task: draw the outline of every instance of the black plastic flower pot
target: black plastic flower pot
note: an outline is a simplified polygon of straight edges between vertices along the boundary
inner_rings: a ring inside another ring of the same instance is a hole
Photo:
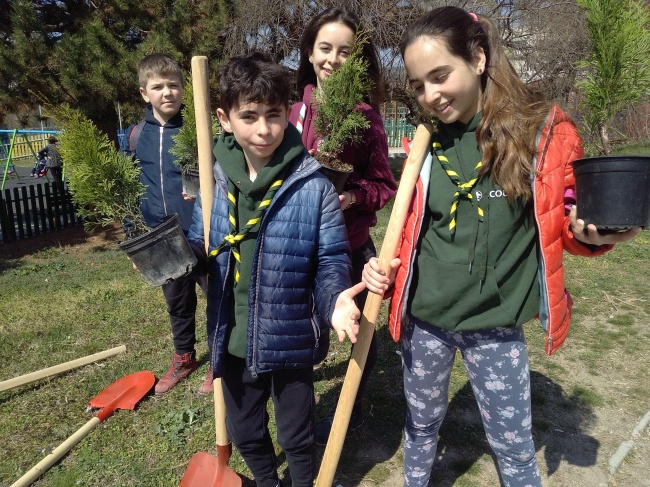
[[[199,172],[198,168],[189,168],[184,171],[182,175],[182,185],[183,191],[188,197],[193,198],[197,198],[200,187],[199,182]]]
[[[352,171],[343,171],[323,166],[322,165],[320,171],[331,181],[334,186],[337,193],[342,193],[344,187]]]
[[[176,213],[165,218],[162,223],[145,234],[118,244],[121,249],[127,254],[148,283],[152,286],[159,286],[189,274],[197,262],[196,258],[187,241]]]
[[[650,157],[640,156],[603,156],[576,160],[573,164],[576,186],[578,217],[588,224],[593,224],[600,230],[625,230],[639,227],[650,228]]]

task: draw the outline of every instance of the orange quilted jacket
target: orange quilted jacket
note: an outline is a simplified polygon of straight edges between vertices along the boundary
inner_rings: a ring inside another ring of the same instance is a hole
[[[610,245],[596,247],[586,245],[574,238],[570,228],[568,211],[575,202],[575,185],[572,166],[573,161],[584,156],[580,137],[570,118],[555,105],[550,111],[547,121],[537,135],[538,152],[533,162],[536,172],[533,179],[534,209],[538,233],[540,253],[538,273],[541,279],[541,292],[539,318],[547,334],[545,350],[550,355],[563,344],[570,326],[572,300],[565,286],[563,262],[563,249],[575,255],[590,256],[600,255],[611,249]],[[411,271],[423,218],[427,196],[431,159],[431,154],[424,163],[418,179],[397,255],[401,258],[401,265],[397,272],[394,289],[385,296],[392,297],[389,308],[389,330],[394,340],[398,341],[400,337],[401,323],[406,314],[406,306],[412,275]]]

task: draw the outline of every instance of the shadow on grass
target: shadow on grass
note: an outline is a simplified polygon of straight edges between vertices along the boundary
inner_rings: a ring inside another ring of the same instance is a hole
[[[555,473],[563,461],[573,465],[586,467],[595,465],[600,442],[584,432],[596,420],[592,410],[580,397],[566,394],[559,385],[543,374],[531,370],[533,436],[537,452],[544,447],[544,455],[549,477]],[[451,399],[448,411],[439,433],[438,456],[434,466],[431,478],[435,480],[434,485],[442,487],[452,487],[458,478],[470,471],[476,462],[484,455],[489,455],[496,466],[496,458],[493,454],[486,439],[477,405],[469,381]]]
[[[401,453],[405,407],[402,388],[401,360],[397,352],[398,346],[390,338],[385,327],[378,330],[380,351],[379,358],[364,399],[364,423],[360,428],[347,434],[336,476],[336,482],[346,487],[370,480],[379,485],[397,468],[401,472],[403,461]],[[558,470],[562,462],[584,467],[595,465],[600,442],[586,433],[595,420],[594,411],[579,396],[565,393],[557,383],[539,372],[531,371],[533,434],[537,451],[543,450],[549,478]],[[468,380],[451,398],[448,411],[439,433],[438,451],[431,478],[435,487],[451,487],[464,475],[472,475],[472,469],[483,456],[488,455],[496,465],[496,460],[486,439],[477,405]],[[319,396],[317,419],[322,418],[336,404],[341,386],[337,385]],[[347,369],[347,360],[336,365],[323,367],[317,373],[317,380],[330,380],[335,376],[344,377]],[[319,462],[326,447],[318,447]]]
[[[85,231],[81,223],[76,226],[36,236],[22,240],[0,244],[0,251],[2,255],[0,262],[0,273],[22,265],[20,259],[37,253],[51,247],[61,247],[74,246],[91,243],[93,251],[100,252],[110,249],[114,249],[115,244],[124,237],[118,226],[97,229],[90,233]]]
[[[371,479],[379,484],[394,466],[381,465],[391,460],[397,453],[401,445],[403,423],[405,412],[401,378],[401,358],[396,352],[398,347],[389,336],[387,328],[383,327],[377,330],[379,351],[378,360],[373,371],[366,391],[363,398],[363,424],[357,429],[348,433],[344,444],[335,479],[344,486],[357,485],[363,480]],[[317,423],[335,407],[343,384],[338,384],[320,395],[316,413]],[[335,365],[330,365],[326,363],[317,370],[315,380],[326,381],[345,377],[349,361],[345,360]],[[317,455],[319,464],[325,450],[325,446],[317,446]]]
[[[405,160],[405,156],[399,155],[401,156],[393,156],[389,157],[389,164],[395,180],[399,182],[401,177],[402,170]]]

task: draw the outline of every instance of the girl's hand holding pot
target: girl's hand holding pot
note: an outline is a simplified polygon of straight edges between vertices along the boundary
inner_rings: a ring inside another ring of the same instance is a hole
[[[600,233],[595,225],[592,224],[586,225],[583,219],[577,219],[577,208],[574,204],[569,214],[571,229],[576,239],[584,243],[592,245],[597,245],[614,244],[624,242],[633,238],[641,232],[641,227],[637,228],[613,233]]]
[[[353,205],[355,201],[353,199],[353,193],[346,191],[342,192],[344,193],[339,194],[339,199],[341,206],[341,210],[345,210],[352,206]]]

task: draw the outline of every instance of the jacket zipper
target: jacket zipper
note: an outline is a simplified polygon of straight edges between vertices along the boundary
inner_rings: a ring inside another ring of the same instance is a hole
[[[545,353],[549,355],[552,348],[553,341],[552,334],[552,321],[550,305],[550,296],[547,275],[546,277],[547,265],[541,238],[541,227],[538,216],[537,209],[537,194],[535,188],[535,174],[531,176],[532,182],[533,207],[535,223],[537,230],[537,237],[539,249],[538,257],[542,263],[542,276],[541,283],[544,287],[543,291],[546,297],[545,301],[547,309],[547,325],[546,330],[547,336]],[[550,141],[551,137],[551,130],[549,129],[546,138],[545,145],[538,159],[536,155],[537,164],[533,164],[533,169],[538,171],[546,156],[547,145]],[[539,139],[543,134],[544,130],[548,125],[551,129],[554,125],[555,111],[553,107],[551,112],[539,130]],[[539,140],[536,140],[536,145],[539,146]]]
[[[163,207],[165,216],[168,215],[164,189],[163,163],[163,138],[164,128],[161,126],[159,130],[160,137],[159,140],[159,160],[160,178],[160,182],[161,198],[163,203]]]
[[[540,293],[544,292],[547,311],[547,317],[546,330],[547,334],[546,347],[545,353],[549,354],[553,340],[551,336],[551,319],[548,284],[546,276],[546,272],[547,266],[541,239],[541,228],[537,211],[537,200],[538,198],[535,189],[535,177],[533,174],[532,181],[533,209],[536,228],[537,230],[537,236],[536,236],[539,248],[538,258],[541,262],[541,271],[537,271],[541,273]],[[542,159],[545,155],[541,153],[540,164]]]
[[[259,283],[260,277],[259,266],[261,258],[264,235],[260,228],[259,236],[260,240],[259,245],[259,251],[256,258],[258,269],[256,277],[255,296],[255,305],[253,317],[253,330],[252,357],[250,370],[252,377],[257,377],[256,368],[257,370],[257,364],[256,360],[257,352],[258,330],[258,325],[259,293]]]
[[[225,305],[226,303],[223,298],[226,294],[226,287],[228,283],[228,279],[224,279],[222,287],[218,306],[216,312],[217,317],[221,316],[221,307]],[[214,352],[213,356],[218,357],[219,333],[219,329],[218,325],[215,329],[214,337],[212,343],[212,351]],[[230,272],[231,262],[231,255],[232,257],[231,250],[228,255],[226,270],[226,276],[228,276]],[[215,365],[217,364],[212,364],[212,359],[210,359],[210,363],[214,370],[219,370]],[[218,269],[218,264],[215,262],[215,265]],[[223,362],[220,366],[223,367]]]
[[[212,343],[212,348],[213,354],[210,358],[210,362],[213,367],[213,370],[219,370],[215,365],[219,362],[215,361],[212,365],[212,357],[218,357],[219,335],[219,324],[215,329],[214,337]],[[215,311],[218,320],[221,315],[221,307],[225,305],[224,296],[226,296],[226,287],[228,284],[228,280],[224,278],[219,298],[218,305]],[[231,248],[228,253],[227,263],[225,272],[225,276],[231,275],[230,274],[232,251]],[[210,232],[206,235],[204,231],[204,241],[208,242],[207,254],[209,255],[210,251]],[[218,191],[225,192],[218,180],[215,185],[215,191]],[[217,263],[215,258],[214,266],[219,270],[219,264]],[[208,260],[208,274],[210,264]],[[220,363],[221,367],[223,367],[223,363]],[[212,205],[212,201],[208,204]]]
[[[314,318],[315,314],[315,303],[313,297],[313,293],[310,293],[309,298],[310,304],[309,308],[311,312],[310,320],[314,334],[315,340],[315,350],[319,349],[320,342],[320,338],[321,332],[317,322]]]

